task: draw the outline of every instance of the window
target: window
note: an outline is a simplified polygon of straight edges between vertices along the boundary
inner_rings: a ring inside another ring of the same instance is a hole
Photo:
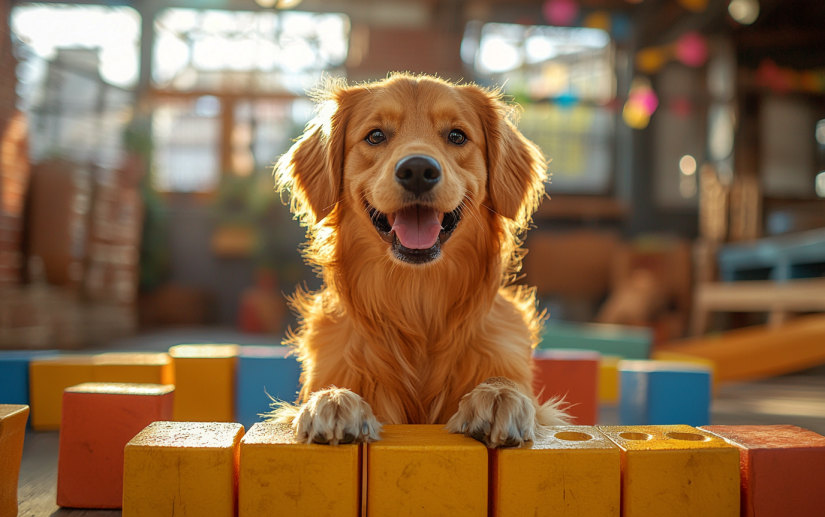
[[[302,96],[306,87],[314,83],[323,71],[336,71],[339,75],[347,54],[349,33],[349,19],[343,14],[320,14],[300,12],[257,12],[181,9],[165,9],[155,19],[155,37],[153,71],[153,79],[156,86],[163,89],[259,92],[289,91]]]
[[[162,191],[191,192],[204,192],[212,190],[217,185],[220,175],[220,123],[221,103],[218,98],[211,96],[204,96],[196,99],[180,99],[168,100],[158,105],[153,116],[152,127],[155,148],[154,157],[156,174],[154,178],[155,186]]]
[[[519,128],[525,136],[535,142],[552,161],[548,170],[553,174],[549,192],[584,194],[605,194],[610,189],[613,170],[615,114],[608,106],[615,96],[615,76],[612,45],[608,33],[598,29],[539,26],[471,22],[467,27],[462,45],[462,58],[475,69],[477,82],[504,86],[506,92],[522,106]]]
[[[16,7],[11,12],[11,28],[18,42],[17,54],[21,57],[18,68],[20,103],[29,120],[29,154],[34,163],[56,154],[81,163],[94,163],[107,168],[119,166],[122,152],[121,134],[131,118],[133,98],[132,88],[137,84],[141,17],[132,8],[80,5],[30,4]]]
[[[312,112],[312,104],[305,96],[305,90],[317,83],[324,71],[343,77],[349,41],[349,19],[343,14],[322,14],[287,11],[273,12],[269,11],[253,12],[170,8],[160,12],[156,18],[152,78],[158,106],[153,127],[156,150],[154,173],[155,184],[161,191],[204,192],[216,189],[222,173],[243,176],[271,173],[271,166],[300,133]]]

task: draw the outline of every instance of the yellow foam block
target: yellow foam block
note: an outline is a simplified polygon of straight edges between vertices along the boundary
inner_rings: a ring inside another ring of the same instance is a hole
[[[577,516],[619,517],[620,513],[620,494],[621,466],[620,449],[594,427],[580,426],[549,427],[547,437],[520,448],[495,449],[491,451],[492,501],[492,517],[511,517],[532,516],[536,517]]]
[[[242,440],[240,448],[239,501],[239,517],[302,516],[357,517],[360,513],[360,445],[347,445],[331,446],[315,444],[293,444],[294,432],[289,425],[270,423],[255,423]]]
[[[55,430],[60,428],[63,390],[71,386],[94,381],[93,372],[94,356],[51,356],[32,360],[29,366],[30,372],[30,395],[32,426],[35,430]]]
[[[606,356],[602,355],[600,359],[599,372],[599,401],[603,404],[615,405],[618,401],[619,391],[619,386],[618,363],[623,359],[619,356]]]
[[[656,426],[600,427],[598,428],[621,448],[623,465],[622,517],[658,517],[676,515],[683,517],[739,517],[740,500],[739,485],[739,450],[711,433],[685,425],[668,426]]]
[[[0,517],[18,517],[18,481],[24,441],[26,423],[29,413],[29,406],[23,405],[10,405],[0,404]]]
[[[481,517],[487,516],[487,449],[483,444],[467,437],[447,433],[441,425],[392,425],[383,427],[381,440],[368,445],[366,457],[367,481],[367,516],[372,517],[450,516]]]
[[[93,374],[95,382],[138,383],[161,384],[174,384],[174,373],[171,359],[167,353],[107,353],[94,356],[94,369]]]
[[[157,422],[149,425],[126,445],[124,451],[123,517],[169,517],[173,516],[232,517],[236,516],[239,445],[244,429],[240,424],[228,423]]]
[[[174,413],[174,419],[178,421],[229,422],[234,421],[234,396],[235,384],[234,380],[237,357],[240,348],[236,345],[178,345],[170,348],[169,353],[174,361],[176,391]]]

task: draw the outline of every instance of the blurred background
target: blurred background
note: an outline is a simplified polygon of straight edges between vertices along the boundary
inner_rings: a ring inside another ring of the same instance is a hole
[[[805,371],[803,387],[761,411],[825,421],[825,374],[825,322],[816,313],[825,310],[825,71],[825,3],[797,0],[119,0],[81,3],[0,2],[0,348],[94,348],[151,349],[196,340],[275,344],[294,321],[284,299],[300,284],[316,289],[320,282],[297,251],[305,236],[272,187],[272,165],[300,133],[313,112],[305,93],[324,73],[359,81],[383,78],[395,70],[500,86],[522,109],[520,128],[551,160],[549,194],[537,213],[520,282],[536,286],[552,330],[577,334],[613,329],[586,324],[627,325],[642,333],[653,351],[717,360],[717,380],[739,381]],[[731,392],[730,414],[742,408]]]

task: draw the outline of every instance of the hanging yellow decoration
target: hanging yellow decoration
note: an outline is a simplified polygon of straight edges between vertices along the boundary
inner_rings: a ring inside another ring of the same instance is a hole
[[[679,3],[685,8],[691,11],[696,12],[704,12],[708,5],[708,0],[679,0]]]
[[[641,73],[650,74],[656,74],[671,58],[671,53],[668,48],[656,47],[650,47],[640,50],[636,55],[636,66]]]
[[[607,11],[596,11],[591,13],[584,19],[583,24],[584,27],[599,29],[609,32],[612,24],[611,23],[612,21],[610,15]]]

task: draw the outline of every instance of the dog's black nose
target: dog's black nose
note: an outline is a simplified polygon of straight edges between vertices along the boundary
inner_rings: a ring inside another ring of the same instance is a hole
[[[440,181],[441,175],[441,168],[439,163],[434,159],[428,156],[418,155],[413,155],[402,159],[397,164],[395,170],[396,181],[402,185],[405,189],[413,193],[417,196],[429,191]]]

